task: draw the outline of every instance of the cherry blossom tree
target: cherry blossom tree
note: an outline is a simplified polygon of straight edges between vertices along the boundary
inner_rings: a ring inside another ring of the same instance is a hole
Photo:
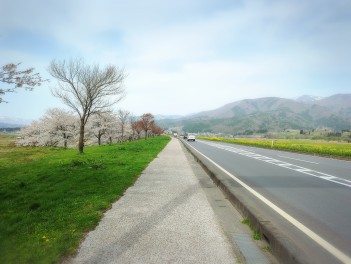
[[[44,125],[42,121],[33,121],[30,125],[25,127],[21,129],[20,135],[21,135],[19,140],[17,140],[17,145],[26,146],[43,146],[43,137],[40,136],[47,132],[45,131],[43,125]]]
[[[143,128],[142,121],[140,120],[136,120],[132,119],[131,122],[131,128],[133,132],[132,132],[134,136],[134,132],[135,133],[137,134],[137,138],[140,139],[140,135],[143,130]]]
[[[27,90],[33,90],[35,86],[40,86],[43,82],[48,81],[43,79],[38,73],[33,73],[34,68],[28,68],[24,70],[18,70],[20,63],[16,64],[11,63],[5,65],[0,68],[0,82],[5,83],[6,87],[0,87],[0,103],[7,102],[2,99],[2,96],[10,92],[15,92],[16,88],[23,88]]]
[[[49,109],[43,117],[37,121],[32,122],[29,126],[26,127],[21,130],[21,139],[16,143],[20,145],[31,146],[62,146],[66,148],[69,145],[74,145],[75,140],[78,130],[78,120],[70,113],[60,109],[55,108],[53,109]]]
[[[143,130],[145,134],[145,138],[146,140],[148,136],[148,132],[152,130],[151,129],[154,123],[155,122],[154,117],[151,113],[146,113],[141,116],[141,125]]]
[[[158,135],[158,136],[162,134],[164,130],[164,129],[158,126],[157,124],[153,123],[152,128],[151,126],[151,131],[153,135]]]
[[[130,115],[130,112],[125,110],[119,110],[117,113],[118,124],[121,132],[121,138],[123,142],[124,140],[124,136],[126,128],[128,122],[127,122]]]
[[[116,129],[117,125],[117,121],[116,116],[111,113],[99,113],[92,115],[87,124],[87,129],[89,134],[96,138],[98,142],[98,145],[101,145],[101,141],[103,137],[105,137],[109,139],[109,143],[112,143],[112,139],[113,135],[115,135],[117,131]]]
[[[42,120],[45,123],[51,140],[57,142],[57,145],[61,146],[63,145],[66,149],[69,140],[74,140],[78,134],[78,130],[79,126],[77,118],[72,114],[64,110],[58,108],[48,109]]]

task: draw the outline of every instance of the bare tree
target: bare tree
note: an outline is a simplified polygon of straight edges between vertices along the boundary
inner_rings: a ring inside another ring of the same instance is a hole
[[[124,90],[123,85],[123,81],[126,76],[123,69],[121,69],[113,65],[107,66],[102,69],[97,65],[92,66],[86,65],[82,59],[72,59],[69,61],[59,61],[53,60],[48,69],[49,73],[58,80],[58,87],[52,90],[52,94],[56,97],[60,98],[64,103],[75,111],[79,115],[80,123],[80,128],[78,148],[80,153],[83,153],[84,147],[84,132],[85,126],[89,118],[92,114],[101,113],[107,111],[109,107],[116,103],[122,99]]]
[[[121,131],[121,136],[123,142],[124,140],[124,134],[127,123],[130,113],[129,111],[123,110],[119,110],[117,114],[117,118],[119,122],[119,124]]]
[[[16,88],[23,88],[31,91],[36,86],[40,86],[43,82],[48,81],[43,79],[38,73],[33,73],[34,68],[30,68],[23,70],[17,70],[20,63],[16,64],[11,63],[5,65],[0,68],[0,82],[5,83],[12,87],[6,88],[0,88],[0,103],[4,102],[8,103],[1,98],[5,93],[14,92]]]

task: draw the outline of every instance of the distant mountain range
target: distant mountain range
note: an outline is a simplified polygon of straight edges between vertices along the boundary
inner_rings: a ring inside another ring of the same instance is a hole
[[[304,103],[315,103],[317,101],[324,99],[324,97],[314,96],[308,95],[304,95],[302,96],[301,96],[295,99],[296,101]]]
[[[18,128],[23,127],[31,123],[32,120],[23,119],[21,118],[14,118],[2,116],[0,116],[0,129],[3,128]]]
[[[307,130],[328,128],[338,130],[351,129],[351,94],[337,94],[326,98],[306,95],[293,99],[289,99],[274,97],[270,97],[254,99],[246,99],[227,104],[219,108],[186,116],[181,116],[175,115],[171,116],[155,115],[158,125],[167,129],[182,130],[186,132],[207,132],[236,134],[250,132],[279,131],[287,129]],[[4,117],[0,116],[0,128],[13,128],[22,127],[29,124],[32,120]]]
[[[0,116],[0,129],[3,128],[20,128],[25,126],[31,123],[33,120],[24,119],[20,118],[15,118],[3,116]],[[157,120],[170,119],[178,119],[182,117],[181,115],[155,115],[155,119]]]
[[[154,116],[156,120],[171,119],[178,119],[183,117],[180,115],[156,115]]]
[[[305,95],[294,99],[289,99],[274,97],[242,100],[227,104],[219,108],[213,110],[202,112],[176,119],[163,119],[158,121],[159,125],[169,129],[180,129],[186,132],[195,132],[234,133],[244,133],[248,131],[260,132],[265,131],[281,131],[287,129],[301,129],[308,130],[320,128],[326,128],[339,130],[351,128],[351,94],[337,94],[326,98]]]

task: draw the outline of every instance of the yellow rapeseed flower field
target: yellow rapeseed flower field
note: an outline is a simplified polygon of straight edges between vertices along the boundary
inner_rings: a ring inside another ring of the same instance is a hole
[[[281,150],[286,150],[290,151],[308,153],[329,156],[342,157],[347,159],[351,159],[351,143],[344,143],[323,141],[303,140],[277,139],[261,139],[263,138],[255,139],[257,138],[241,139],[224,138],[214,137],[198,137],[200,138],[213,141],[217,141],[230,143],[246,145],[258,147],[269,148]]]

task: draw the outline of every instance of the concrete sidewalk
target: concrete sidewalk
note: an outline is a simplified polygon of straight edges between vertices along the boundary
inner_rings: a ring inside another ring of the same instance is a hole
[[[149,164],[135,184],[127,190],[123,197],[113,204],[112,209],[107,212],[102,220],[95,230],[89,233],[83,242],[76,257],[68,261],[68,263],[211,263],[236,263],[236,258],[232,245],[228,240],[217,220],[215,214],[210,205],[177,139],[172,139],[171,141],[155,160]]]

